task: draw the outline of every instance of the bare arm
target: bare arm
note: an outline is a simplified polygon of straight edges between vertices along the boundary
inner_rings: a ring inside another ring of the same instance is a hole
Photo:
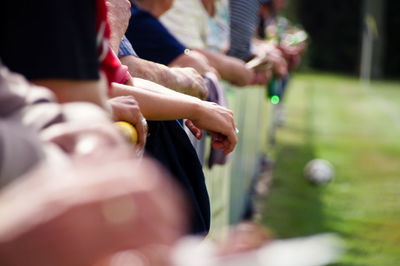
[[[173,61],[168,65],[171,67],[191,67],[195,69],[201,74],[203,74],[207,72],[213,71],[213,70],[207,58],[198,52],[196,51],[191,51],[187,49],[184,53],[179,56]]]
[[[202,99],[207,98],[208,91],[203,79],[197,71],[192,68],[170,68],[164,65],[141,59],[131,55],[120,57],[121,62],[128,67],[130,73],[133,77],[146,79],[176,91],[182,93]]]
[[[131,12],[130,9],[131,5],[129,0],[107,0],[106,2],[108,10],[107,18],[111,29],[110,44],[112,49],[115,54],[118,54],[118,50],[121,40],[127,29],[129,24],[129,20],[131,16]]]
[[[252,82],[254,75],[253,71],[246,67],[245,63],[241,60],[233,57],[222,54],[216,53],[202,49],[197,49],[195,50],[204,55],[208,60],[211,65],[216,69],[223,79],[230,82],[235,85],[240,86],[244,86],[248,85]]]
[[[135,78],[134,81],[134,86],[128,86],[116,83],[112,84],[112,97],[131,95],[138,101],[142,113],[147,120],[173,120],[177,119],[190,118],[193,116],[194,110],[198,108],[202,101],[194,97],[188,96],[174,91],[152,82],[146,80]]]
[[[139,102],[140,108],[145,118],[149,120],[159,120],[190,119],[196,127],[206,130],[212,133],[215,138],[212,142],[215,149],[223,149],[225,154],[232,152],[237,144],[237,137],[235,131],[235,124],[232,111],[210,102],[202,101],[196,98],[172,91],[166,88],[161,89],[159,85],[146,81],[138,81],[134,80],[135,86],[129,86],[113,83],[112,96],[132,95]]]

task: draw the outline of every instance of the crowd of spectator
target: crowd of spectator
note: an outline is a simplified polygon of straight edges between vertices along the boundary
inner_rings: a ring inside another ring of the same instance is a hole
[[[297,32],[287,21],[284,27],[278,14],[285,4],[283,0],[83,0],[58,1],[38,0],[34,1],[1,1],[0,6],[0,27],[2,34],[0,48],[0,265],[116,265],[113,255],[125,250],[138,250],[146,259],[146,265],[169,265],[169,251],[176,241],[186,235],[206,236],[210,226],[210,204],[203,171],[205,136],[211,136],[211,149],[216,155],[216,163],[224,163],[237,144],[238,138],[233,112],[228,109],[222,79],[234,86],[268,85],[272,80],[288,80],[289,72],[295,69],[305,48],[305,41],[283,42],[288,32]],[[135,146],[128,142],[115,125],[115,121],[126,121],[136,128],[138,140]],[[262,232],[255,238],[256,246],[268,238]],[[239,251],[226,245],[220,250]]]

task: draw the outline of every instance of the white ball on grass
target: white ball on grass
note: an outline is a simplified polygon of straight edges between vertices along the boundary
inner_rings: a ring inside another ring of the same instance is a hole
[[[307,163],[307,164],[304,169],[304,175],[307,180],[314,184],[321,185],[329,182],[333,179],[334,175],[334,168],[331,163],[326,160],[322,159],[314,159]]]

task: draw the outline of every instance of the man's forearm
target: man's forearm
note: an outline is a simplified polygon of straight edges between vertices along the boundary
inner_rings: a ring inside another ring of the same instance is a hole
[[[133,77],[145,79],[161,85],[175,91],[199,98],[205,98],[204,96],[206,88],[201,79],[198,73],[193,69],[194,74],[187,69],[183,69],[171,68],[160,64],[145,60],[130,55],[128,56],[124,56],[120,58],[121,62],[128,67],[130,73]]]
[[[202,49],[197,49],[195,50],[204,55],[208,60],[211,66],[215,68],[218,72],[220,74],[221,78],[235,85],[240,86],[245,86],[250,84],[253,78],[254,74],[251,69],[246,68],[245,63],[241,60],[227,55],[221,54],[216,53]]]
[[[108,11],[107,18],[111,29],[110,44],[112,49],[115,54],[118,54],[118,49],[123,36],[125,33],[129,24],[129,20],[131,15],[130,9],[131,5],[129,0],[107,0],[106,2]]]
[[[170,73],[169,68],[161,64],[156,63],[138,58],[134,56],[128,55],[130,56],[124,56],[120,58],[121,63],[127,66],[131,75],[134,77],[145,79],[162,85],[168,87],[170,80],[176,78]]]
[[[183,53],[172,61],[169,65],[171,67],[191,67],[198,71],[200,74],[204,74],[207,72],[213,71],[213,69],[208,60],[205,56],[198,52],[193,50],[187,50]]]

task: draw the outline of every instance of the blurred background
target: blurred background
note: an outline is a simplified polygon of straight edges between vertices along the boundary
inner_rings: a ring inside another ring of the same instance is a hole
[[[339,236],[345,244],[346,252],[334,265],[349,266],[385,266],[400,265],[400,55],[399,46],[400,2],[393,0],[286,0],[286,7],[268,26],[260,29],[265,34],[271,25],[274,30],[269,38],[279,53],[286,49],[286,59],[279,57],[289,71],[283,75],[273,74],[267,84],[238,87],[223,80],[228,106],[235,114],[238,142],[234,152],[220,164],[208,163],[203,168],[211,203],[211,226],[209,238],[229,235],[229,227],[250,220],[262,225],[262,230],[233,231],[233,238],[227,238],[227,247],[237,252],[233,247],[257,247],[272,239],[289,239],[328,233]],[[174,197],[161,182],[145,197],[137,194],[154,205],[137,204],[143,211],[143,223],[129,228],[136,235],[138,226],[144,227],[143,239],[147,238],[147,233],[169,232],[169,225],[178,224],[180,207],[170,213],[163,205],[155,204]],[[128,216],[127,221],[136,222],[132,215],[135,205],[126,205],[123,197],[123,207],[109,217]],[[129,178],[135,171],[128,168],[120,179],[109,179],[122,184],[130,184],[133,192],[136,185],[142,187],[139,178],[133,184]],[[289,249],[289,256],[269,251],[278,257],[302,261]],[[145,174],[151,168],[150,175],[162,175],[152,171],[158,167],[144,165],[138,175]],[[154,219],[156,213],[178,220],[171,222]],[[210,136],[205,141],[205,154],[210,154]],[[296,55],[290,54],[297,46],[307,47]],[[154,250],[152,245],[149,254],[167,258]],[[119,158],[111,156],[116,167],[122,162]],[[311,247],[312,252],[307,252],[307,256],[321,255]],[[306,38],[299,40],[294,38],[299,31]],[[104,212],[104,203],[99,194],[98,203]],[[101,167],[96,169],[105,176],[110,174]],[[189,253],[188,261],[200,265]],[[126,167],[135,167],[126,157]],[[121,189],[121,198],[131,191]],[[170,206],[183,202],[179,197]],[[116,195],[106,193],[107,201]],[[119,231],[123,240],[127,236],[123,231]],[[37,239],[46,241],[39,233]],[[81,246],[85,246],[85,242],[77,241]],[[79,232],[72,237],[82,237]],[[147,124],[140,120],[142,128]],[[243,265],[254,266],[246,261]],[[176,237],[181,237],[177,228]],[[96,165],[107,166],[96,161]],[[148,215],[146,210],[155,211]],[[108,185],[106,177],[103,186]],[[183,223],[177,227],[184,229]],[[260,38],[257,42],[267,41]],[[81,167],[86,166],[84,159]],[[94,240],[88,237],[83,240]]]
[[[398,48],[400,38],[398,31],[400,24],[400,19],[397,13],[400,9],[400,1],[390,0],[377,1],[373,0],[336,0],[332,1],[304,0],[296,1],[289,1],[285,13],[292,21],[303,26],[311,36],[310,47],[304,65],[311,68],[357,75],[360,73],[362,60],[362,49],[367,45],[365,35],[370,34],[373,40],[373,57],[372,78],[400,78],[400,54]]]
[[[400,265],[400,89],[400,54],[399,50],[400,2],[393,0],[380,1],[372,0],[339,0],[331,1],[309,0],[288,1],[284,15],[307,31],[309,35],[309,46],[298,71],[293,73],[284,102],[286,117],[285,123],[275,130],[275,143],[266,149],[274,164],[269,177],[270,181],[267,196],[260,197],[261,207],[259,221],[269,227],[279,237],[285,238],[316,234],[322,232],[336,232],[346,241],[347,253],[337,265]],[[336,170],[332,182],[324,185],[312,185],[303,178],[304,166],[314,158],[327,159]]]

